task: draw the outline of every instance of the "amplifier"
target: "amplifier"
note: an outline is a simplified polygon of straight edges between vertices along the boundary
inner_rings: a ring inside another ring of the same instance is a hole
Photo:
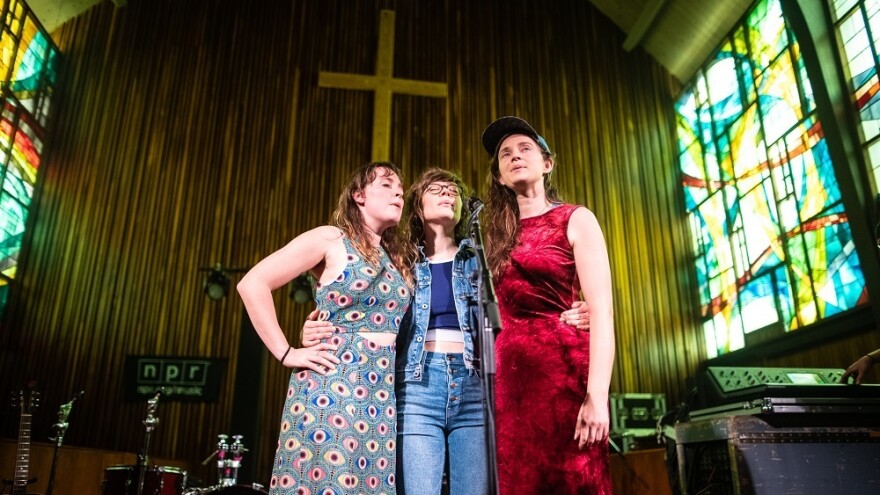
[[[677,443],[675,452],[681,493],[685,495],[711,494],[718,495],[768,495],[787,494],[812,495],[876,493],[880,482],[880,427],[863,426],[857,427],[849,426],[850,419],[838,416],[838,424],[782,426],[773,423],[775,416],[736,415],[676,423],[675,430]],[[817,416],[803,415],[798,417],[807,420]]]
[[[651,436],[656,434],[657,422],[666,411],[666,403],[665,394],[635,393],[611,393],[609,397],[611,413],[611,421],[610,430],[612,434],[640,436]]]
[[[764,368],[742,367],[709,367],[697,380],[698,397],[694,409],[709,408],[741,401],[759,399],[767,397],[840,398],[854,399],[869,398],[880,398],[880,385],[855,385],[839,383],[844,369],[810,368]]]
[[[712,379],[721,394],[731,395],[761,385],[790,385],[794,386],[807,385],[823,385],[838,384],[844,372],[843,369],[809,368],[762,368],[740,367],[709,367],[706,372]]]
[[[838,383],[844,371],[840,369],[806,368],[759,368],[737,367],[710,367],[697,380],[698,394],[690,412],[690,419],[702,419],[732,415],[777,414],[815,414],[836,415],[843,414],[864,416],[858,419],[864,424],[880,423],[880,407],[880,385],[868,384],[856,385]]]

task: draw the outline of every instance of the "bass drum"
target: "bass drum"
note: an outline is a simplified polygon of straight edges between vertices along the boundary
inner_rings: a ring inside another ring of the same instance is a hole
[[[144,474],[143,495],[180,495],[187,478],[187,472],[179,468],[164,466],[148,467]],[[102,485],[101,495],[136,495],[138,491],[139,471],[138,466],[128,465],[115,465],[105,468],[105,475]]]

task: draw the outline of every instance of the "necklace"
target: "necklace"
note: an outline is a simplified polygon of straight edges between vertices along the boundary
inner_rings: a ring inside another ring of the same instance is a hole
[[[535,214],[530,215],[526,217],[519,217],[522,219],[529,218],[533,218],[541,216],[549,211],[553,205],[553,203],[549,201],[542,210]]]

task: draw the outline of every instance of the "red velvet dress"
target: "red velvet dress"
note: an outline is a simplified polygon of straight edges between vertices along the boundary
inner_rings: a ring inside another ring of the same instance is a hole
[[[512,252],[512,261],[496,282],[503,328],[496,341],[496,428],[500,490],[502,495],[560,494],[612,494],[608,461],[608,446],[604,442],[580,450],[573,439],[578,412],[585,396],[589,365],[589,333],[560,322],[558,315],[578,299],[580,286],[571,247],[567,237],[567,223],[578,205],[562,204],[542,215],[520,220],[520,241]]]

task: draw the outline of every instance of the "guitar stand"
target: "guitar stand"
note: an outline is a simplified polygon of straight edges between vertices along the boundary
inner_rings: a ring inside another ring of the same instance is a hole
[[[67,420],[72,408],[74,401],[83,396],[84,391],[80,391],[67,403],[60,406],[58,414],[58,422],[52,426],[54,437],[48,438],[55,442],[47,490],[45,495],[52,495],[59,451],[63,443],[64,436],[69,425]]]

